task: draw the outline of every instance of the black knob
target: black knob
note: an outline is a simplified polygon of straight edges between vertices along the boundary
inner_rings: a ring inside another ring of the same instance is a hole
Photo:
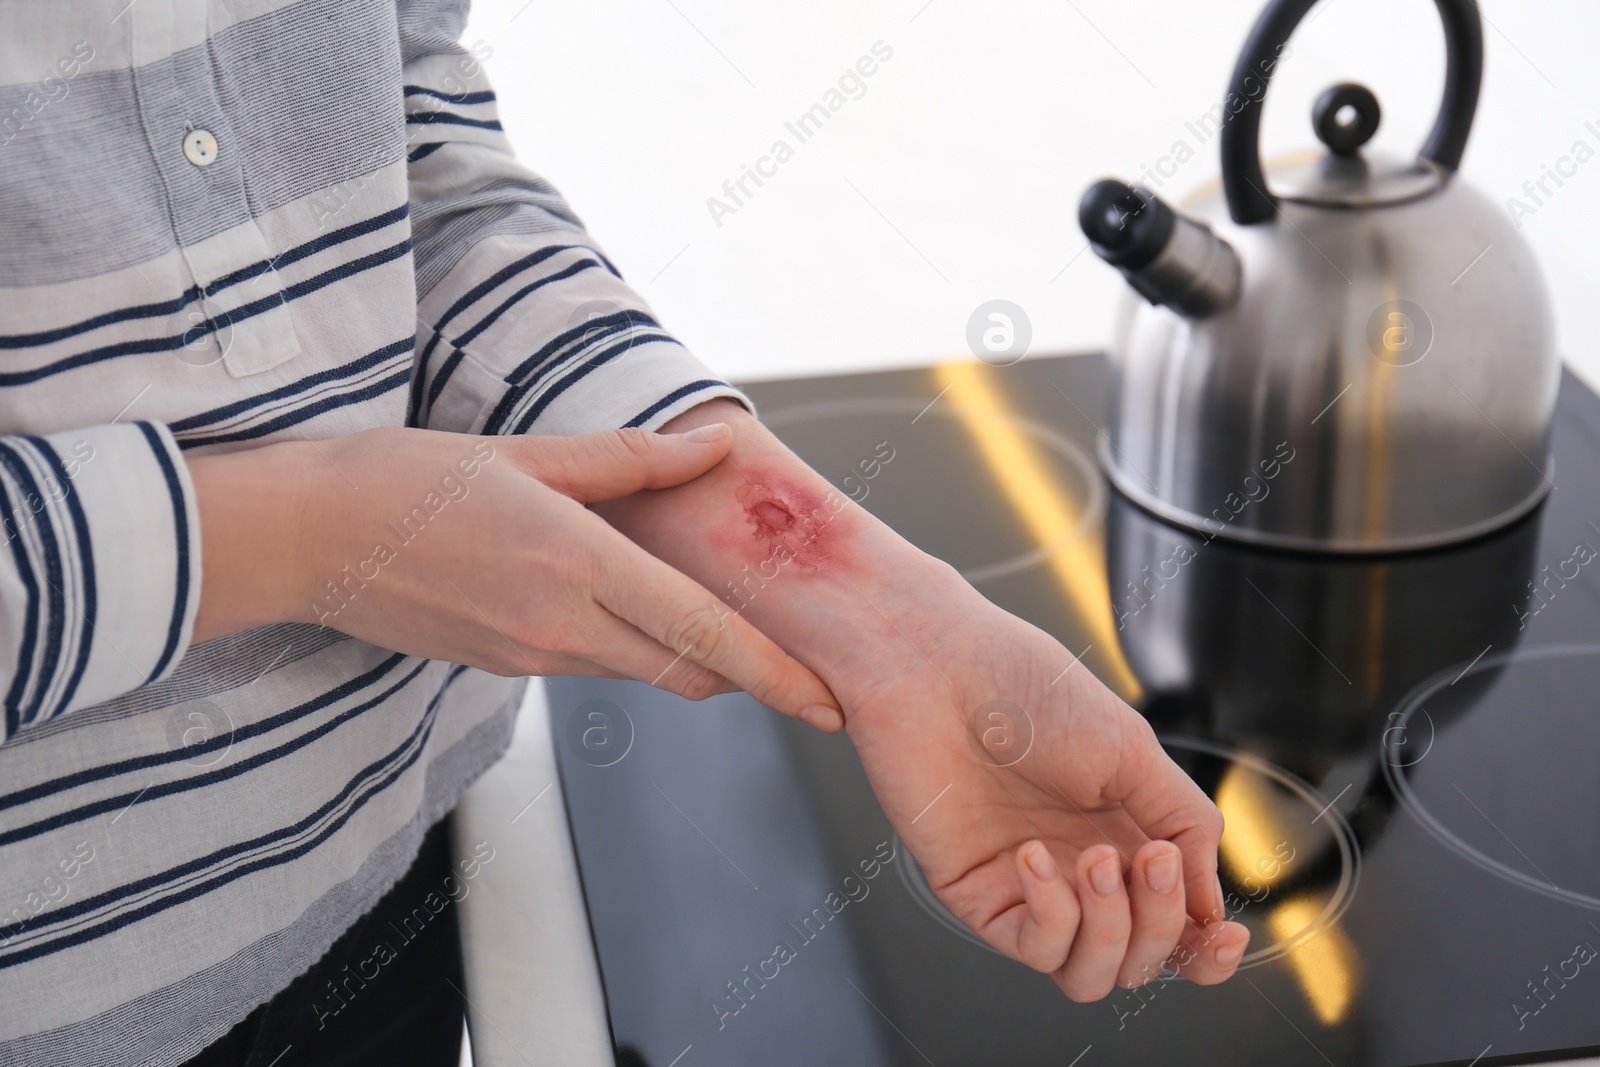
[[[1165,248],[1176,224],[1174,214],[1168,206],[1146,190],[1110,178],[1093,184],[1085,193],[1079,204],[1080,227],[1100,257],[1112,265],[1136,271],[1151,261]]]
[[[1322,93],[1313,106],[1313,124],[1317,136],[1330,150],[1339,155],[1352,155],[1375,134],[1381,119],[1381,110],[1374,94],[1364,86],[1356,83],[1343,83],[1331,87]]]

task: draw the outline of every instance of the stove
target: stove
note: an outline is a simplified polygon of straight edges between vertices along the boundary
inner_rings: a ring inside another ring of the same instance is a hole
[[[1104,359],[1086,356],[763,383],[748,388],[772,430],[846,493],[924,549],[954,564],[993,602],[1049,631],[1152,721],[1171,755],[1210,793],[1228,819],[1220,860],[1229,909],[1254,935],[1237,977],[1209,990],[1172,978],[1086,1006],[1069,1003],[1047,979],[990,951],[940,907],[878,807],[847,739],[820,735],[739,695],[694,704],[635,683],[566,678],[550,683],[552,728],[620,1065],[916,1065],[1303,1064],[1341,1067],[1542,1062],[1600,1054],[1600,399],[1569,375],[1561,385],[1551,497],[1519,524],[1458,548],[1404,556],[1332,559],[1249,550],[1163,525],[1108,488],[1096,461],[1108,381]],[[1263,444],[1264,477],[1217,509],[1219,525],[1303,476],[1290,441]]]

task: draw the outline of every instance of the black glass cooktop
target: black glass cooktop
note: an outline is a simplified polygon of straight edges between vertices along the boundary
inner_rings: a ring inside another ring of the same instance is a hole
[[[1107,383],[1103,359],[1079,357],[758,384],[750,390],[773,429],[836,485],[920,546],[957,566],[993,601],[1050,631],[1154,722],[1170,752],[1226,813],[1221,859],[1229,906],[1254,936],[1236,979],[1208,990],[1174,979],[1082,1006],[1066,1001],[1048,980],[989,951],[940,908],[875,802],[847,739],[822,737],[739,696],[693,704],[636,684],[571,678],[551,683],[552,721],[620,1065],[880,1065],[1329,1064],[1334,1066],[1533,1063],[1600,1053],[1600,399],[1570,376],[1562,383],[1552,497],[1518,526],[1450,551],[1369,560],[1332,560],[1250,551],[1195,538],[1154,520],[1107,489],[1093,458]]]

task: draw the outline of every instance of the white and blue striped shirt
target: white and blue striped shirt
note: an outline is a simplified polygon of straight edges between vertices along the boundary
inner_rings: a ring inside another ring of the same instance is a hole
[[[311,964],[407,867],[422,834],[506,745],[521,684],[449,664],[395,654],[316,626],[282,624],[191,647],[201,570],[196,508],[183,456],[403,424],[476,434],[567,434],[660,423],[713,396],[738,396],[664,333],[553,188],[512,159],[480,61],[458,44],[465,4],[439,0],[0,0],[0,521],[7,545],[0,552],[0,1063],[175,1064],[195,1054]]]

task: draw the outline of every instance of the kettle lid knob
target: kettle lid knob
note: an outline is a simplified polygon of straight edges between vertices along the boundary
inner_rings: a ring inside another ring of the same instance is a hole
[[[1357,83],[1340,83],[1322,92],[1313,107],[1313,124],[1316,135],[1333,153],[1342,156],[1352,155],[1376,133],[1381,119],[1381,111],[1376,97],[1368,88]]]

